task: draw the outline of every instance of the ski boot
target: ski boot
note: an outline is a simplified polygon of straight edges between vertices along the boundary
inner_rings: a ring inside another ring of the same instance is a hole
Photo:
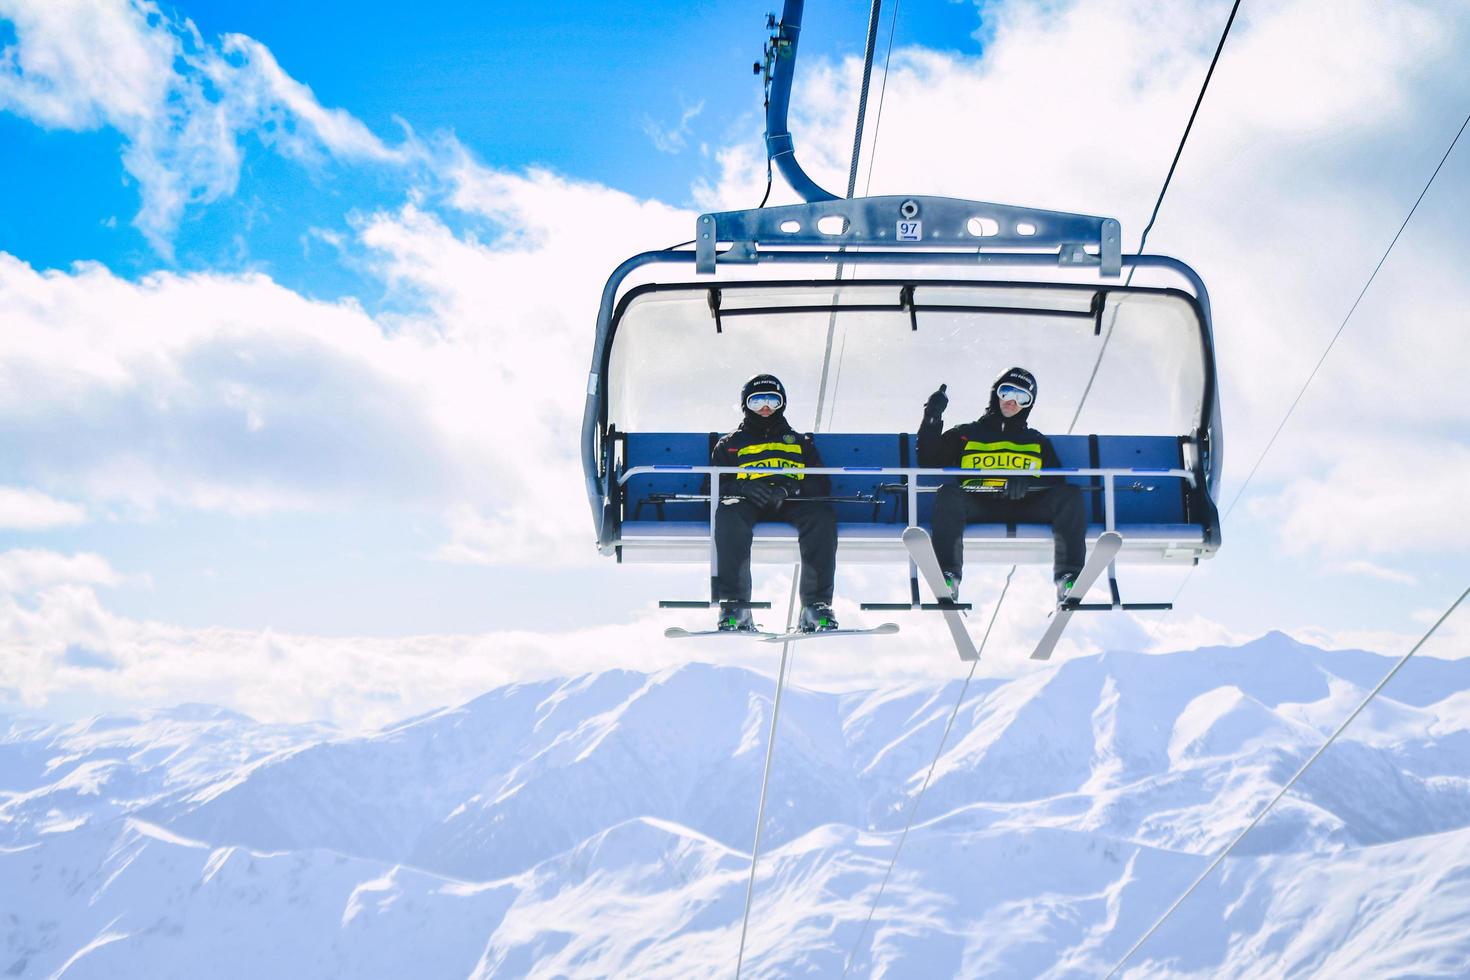
[[[838,628],[838,622],[829,603],[819,602],[806,605],[802,608],[799,619],[797,629],[801,632],[807,633],[834,630]]]
[[[722,606],[719,620],[716,625],[719,631],[734,631],[755,632],[756,628],[751,611],[747,608],[730,608]]]
[[[943,573],[946,586],[949,590],[948,598],[952,601],[957,602],[959,598],[960,576],[958,573],[946,571]]]
[[[1076,573],[1061,573],[1056,576],[1055,581],[1057,593],[1057,602],[1059,606],[1066,604],[1069,599],[1073,598],[1072,591],[1076,577]]]

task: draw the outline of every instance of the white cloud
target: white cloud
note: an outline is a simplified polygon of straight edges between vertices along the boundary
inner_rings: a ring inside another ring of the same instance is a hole
[[[191,629],[118,615],[105,608],[92,586],[117,584],[118,576],[97,556],[12,551],[0,555],[0,697],[40,712],[54,705],[108,705],[110,710],[202,701],[238,710],[265,721],[328,721],[347,730],[363,730],[468,698],[501,684],[621,668],[654,671],[695,660],[774,673],[781,647],[753,642],[662,640],[661,630],[675,621],[699,629],[708,611],[671,615],[644,604],[621,622],[581,627],[562,622],[540,631],[510,630],[396,637],[316,636],[265,629]],[[938,617],[908,616],[898,636],[838,642],[808,641],[790,649],[790,682],[813,689],[849,691],[954,680],[968,674]],[[1060,660],[1110,649],[1139,649],[1150,623],[1122,615],[1079,622],[1052,664],[1038,664],[1026,658],[1043,625],[1049,582],[1041,569],[1021,570],[977,671],[982,679],[1051,671]],[[1253,638],[1199,616],[1166,620],[1151,653],[1245,642]],[[1389,631],[1356,633],[1310,628],[1292,631],[1300,640],[1332,648],[1358,648],[1402,653],[1415,638]],[[977,638],[988,621],[1001,572],[972,575],[977,606],[968,625]],[[870,593],[850,572],[843,574],[836,612],[852,622],[873,615],[856,612],[856,597]],[[1464,625],[1446,630],[1429,655],[1445,657],[1470,654]],[[790,590],[790,570],[762,566],[760,594],[783,597]],[[780,628],[785,610],[764,612],[762,621]]]
[[[453,188],[447,205],[494,224],[493,238],[455,232],[427,190],[402,209],[359,216],[355,246],[367,249],[383,279],[421,304],[415,314],[374,318],[352,303],[314,303],[261,276],[155,276],[133,284],[91,265],[47,274],[0,255],[0,393],[7,482],[75,491],[85,511],[176,506],[258,513],[362,499],[441,515],[450,535],[437,552],[445,560],[502,563],[592,560],[577,444],[592,321],[606,274],[626,255],[690,237],[691,213],[541,170],[512,174],[483,166],[448,138],[423,159],[429,183]],[[1402,216],[1470,98],[1458,53],[1465,49],[1466,20],[1446,5],[1282,0],[1247,7],[1237,24],[1151,244],[1194,263],[1212,284],[1232,478],[1241,479]],[[986,4],[989,40],[983,59],[909,48],[894,54],[871,192],[917,191],[1119,215],[1130,245],[1142,228],[1224,19],[1224,2],[1145,6],[1109,0],[1086,4]],[[1361,561],[1348,536],[1378,555],[1465,550],[1457,500],[1467,472],[1459,376],[1470,357],[1459,268],[1466,233],[1443,198],[1412,227],[1263,473],[1258,516],[1282,523],[1284,541]],[[50,127],[114,127],[129,140],[125,165],[145,189],[140,225],[163,241],[186,206],[232,193],[243,133],[254,133],[294,160],[405,163],[420,149],[385,145],[346,113],[325,109],[256,42],[233,34],[211,47],[148,4],[27,4],[0,0],[19,38],[0,60],[0,105]],[[556,634],[336,640],[245,631],[189,631],[107,615],[83,575],[9,611],[9,648],[30,651],[1,683],[47,697],[79,681],[53,660],[75,643],[113,658],[105,690],[120,698],[214,698],[260,714],[395,716],[531,672],[602,668],[623,655],[676,661],[692,654],[675,644],[648,644],[662,620]],[[829,188],[844,185],[859,65],[808,60],[800,71],[792,126],[804,166]],[[721,174],[696,193],[703,207],[750,207],[765,185],[756,116],[741,143],[716,149]],[[954,667],[941,627],[928,620],[874,650],[867,669],[884,676]],[[993,670],[1024,660],[1046,601],[1044,575],[1035,575],[996,624]],[[1135,643],[1153,620],[1080,623],[1061,655]],[[1156,649],[1244,640],[1226,625],[1201,616],[1161,624]],[[1414,371],[1416,398],[1387,414],[1375,399],[1384,378]],[[801,650],[817,679],[853,672],[840,656]],[[1395,440],[1392,478],[1369,466],[1385,437]],[[1391,556],[1356,572],[1408,575]],[[1443,175],[1463,195],[1463,168]],[[286,670],[280,691],[264,680]]]
[[[1336,628],[1328,626],[1298,628],[1286,631],[1299,641],[1325,649],[1362,649],[1397,658],[1405,654],[1424,637],[1425,632],[1445,610],[1441,609],[1417,609],[1409,619],[1415,624],[1399,630],[1354,628]],[[1463,609],[1446,621],[1415,655],[1426,658],[1459,659],[1470,657],[1470,612]]]
[[[1392,433],[1351,435],[1339,434],[1324,448],[1333,457],[1323,475],[1296,478],[1278,493],[1255,496],[1248,506],[1254,516],[1280,529],[1280,544],[1287,553],[1313,553],[1329,557],[1350,557],[1366,555],[1401,556],[1417,553],[1465,553],[1470,547],[1470,524],[1453,518],[1461,511],[1466,486],[1470,484],[1470,448],[1449,439],[1395,438]]]
[[[436,425],[455,436],[469,484],[493,489],[493,497],[466,492],[449,514],[453,540],[438,553],[442,559],[480,563],[592,561],[590,522],[581,473],[580,428],[593,328],[605,275],[631,253],[668,244],[691,232],[695,215],[586,182],[568,180],[543,170],[514,175],[484,167],[462,153],[452,171],[453,206],[494,221],[504,233],[490,244],[454,236],[440,219],[416,207],[370,217],[360,228],[362,241],[379,256],[384,278],[419,295],[430,315],[410,320],[415,329],[440,332],[446,341],[434,378]]]
[[[1327,570],[1353,576],[1366,577],[1411,586],[1418,584],[1418,579],[1410,574],[1365,560],[1352,560],[1343,562],[1331,563],[1326,566]]]
[[[383,499],[437,500],[454,454],[435,433],[424,398],[443,353],[438,339],[408,334],[389,336],[355,305],[311,302],[263,277],[159,274],[134,284],[91,264],[68,273],[39,271],[0,253],[0,311],[8,325],[0,339],[0,404],[10,421],[1,437],[9,467],[38,485],[73,487],[91,503],[120,504],[147,513],[162,503],[241,512],[327,505],[368,487]]]
[[[202,701],[235,709],[265,721],[328,720],[349,730],[362,730],[467,699],[501,684],[624,667],[648,671],[683,665],[692,659],[771,672],[780,648],[758,643],[675,643],[658,636],[668,617],[645,606],[624,623],[531,632],[499,630],[482,633],[393,637],[321,637],[268,630],[190,629],[110,613],[84,582],[98,575],[80,559],[52,556],[60,565],[43,584],[37,575],[27,596],[0,595],[0,697],[39,712],[56,703],[140,707]],[[955,664],[947,641],[931,646],[916,638],[896,647],[883,640],[871,640],[871,654],[883,660],[854,669],[851,648],[821,652],[811,643],[798,650],[802,685],[854,689],[875,683],[885,676],[932,679],[952,676]],[[10,559],[0,556],[0,576]]]
[[[1177,255],[1201,271],[1211,290],[1224,411],[1227,503],[1331,337],[1470,105],[1470,83],[1457,67],[1470,27],[1463,8],[1427,2],[1384,6],[1366,1],[1279,0],[1242,9],[1148,246]],[[922,192],[1119,216],[1128,249],[1136,246],[1229,10],[1226,2],[1148,5],[1104,0],[1088,3],[987,3],[983,58],[907,47],[894,53],[874,159],[871,112],[861,174],[875,158],[871,193]],[[1460,269],[1470,238],[1451,218],[1465,194],[1467,148],[1462,146],[1347,329],[1258,478],[1257,494],[1291,479],[1302,481],[1261,504],[1296,548],[1330,543],[1340,554],[1348,538],[1365,530],[1376,553],[1464,549],[1453,496],[1464,482],[1463,364],[1470,363],[1470,331],[1463,329],[1470,302]],[[794,96],[792,129],[805,170],[830,190],[844,187],[861,64],[851,57],[836,65],[804,60]],[[756,117],[744,142],[719,152],[720,179],[696,189],[702,207],[749,207],[765,184]],[[1408,394],[1386,404],[1382,392],[1391,379],[1410,379]],[[779,185],[774,200],[790,201],[791,193]]]
[[[555,564],[594,560],[580,466],[580,413],[601,279],[586,270],[609,270],[627,254],[688,232],[692,214],[540,171],[518,176],[484,168],[461,154],[453,172],[458,207],[504,226],[505,235],[489,243],[454,235],[438,216],[413,205],[359,219],[357,247],[366,248],[384,279],[411,297],[420,312],[372,318],[351,302],[313,302],[259,275],[157,274],[133,284],[94,264],[45,273],[0,253],[0,313],[9,325],[0,340],[0,404],[15,421],[0,438],[12,468],[40,485],[76,487],[89,503],[145,515],[167,505],[237,513],[324,509],[346,502],[373,502],[440,513],[452,536],[437,556],[458,562]],[[630,229],[620,238],[592,232],[600,228]]]
[[[702,99],[698,104],[684,107],[678,123],[672,126],[664,126],[645,115],[643,122],[643,128],[655,147],[662,153],[677,154],[684,150],[692,133],[690,123],[703,112],[705,103]]]
[[[172,85],[172,62],[180,45],[167,32],[151,29],[149,22],[161,23],[162,15],[153,3],[97,3],[84,0],[55,0],[45,3],[5,0],[0,3],[0,15],[13,22],[18,42],[0,51],[0,104],[51,128],[87,129],[113,122],[140,128],[157,110]]]
[[[328,720],[346,729],[368,728],[471,697],[500,684],[625,667],[649,672],[697,660],[773,673],[780,646],[751,642],[663,640],[661,630],[675,621],[699,629],[712,614],[704,610],[674,616],[655,610],[651,600],[621,621],[586,628],[563,622],[537,632],[511,630],[399,637],[323,637],[260,629],[192,629],[122,616],[108,610],[93,587],[116,584],[120,578],[97,556],[13,551],[0,554],[0,696],[38,712],[56,703],[140,707],[204,700],[268,721]],[[909,617],[898,636],[837,643],[809,642],[791,649],[792,682],[827,690],[859,690],[908,682],[948,681],[965,671],[938,617]],[[1039,669],[1025,657],[1042,623],[1030,595],[1050,590],[1039,570],[1011,602],[981,665],[980,676],[1009,676]],[[762,595],[785,596],[791,587],[790,569],[763,566],[759,571]],[[839,595],[837,612],[855,622],[857,597],[866,588],[844,574],[851,595]],[[781,628],[783,608],[763,614],[762,621]]]
[[[60,585],[92,586],[99,585],[109,586],[118,584],[122,579],[104,558],[96,554],[84,553],[69,556],[43,549],[18,549],[0,552],[0,592],[16,594],[34,593]]]
[[[1165,653],[1173,651],[1195,649],[1207,646],[1229,646],[1242,644],[1253,638],[1250,634],[1230,629],[1224,624],[1198,614],[1187,617],[1170,613],[1141,625],[1149,631],[1150,641],[1147,652]]]
[[[324,108],[309,87],[285,74],[267,47],[242,34],[225,34],[221,40],[218,57],[205,60],[200,68],[225,92],[237,132],[250,131],[279,148],[283,154],[297,159],[314,160],[323,150],[343,161],[363,160],[398,164],[410,162],[420,150],[412,143],[390,148],[346,110]]]
[[[314,163],[325,153],[338,159],[399,164],[416,158],[421,152],[412,141],[391,149],[346,112],[322,108],[308,88],[285,74],[265,47],[241,35],[226,35],[217,46],[203,39],[190,20],[176,20],[149,0],[0,0],[0,15],[13,23],[17,40],[0,52],[0,107],[50,128],[78,130],[110,128],[124,136],[123,166],[140,187],[143,206],[133,222],[161,254],[171,255],[170,236],[187,208],[233,195],[241,168],[241,136],[249,132],[293,159]]]
[[[56,499],[34,489],[0,486],[0,528],[16,530],[37,530],[81,524],[87,520],[86,509],[80,506]]]

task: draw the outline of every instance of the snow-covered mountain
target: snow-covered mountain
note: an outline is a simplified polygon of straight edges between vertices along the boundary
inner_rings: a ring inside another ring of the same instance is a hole
[[[237,977],[725,976],[734,970],[774,682],[747,671],[696,664],[652,675],[621,671],[505,688],[362,738],[318,726],[269,726],[203,706],[63,726],[0,718],[0,977]],[[974,682],[870,928],[863,926],[961,683],[840,695],[789,687],[785,695],[745,962],[748,976],[840,976],[852,955],[852,976],[1096,976],[1106,972],[1392,665],[1392,659],[1360,651],[1320,651],[1274,633],[1245,646],[1149,656],[1121,652],[1074,660],[1011,681]],[[1125,976],[1470,976],[1470,661],[1414,660],[1269,817],[1133,959]]]

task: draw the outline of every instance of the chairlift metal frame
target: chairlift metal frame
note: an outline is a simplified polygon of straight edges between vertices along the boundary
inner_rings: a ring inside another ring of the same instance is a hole
[[[1124,556],[1137,560],[1197,560],[1212,555],[1220,543],[1219,520],[1213,502],[1221,471],[1223,445],[1209,296],[1202,278],[1184,262],[1164,255],[1122,255],[1120,223],[1114,218],[931,196],[895,195],[842,199],[818,186],[798,165],[786,120],[803,2],[787,0],[758,70],[768,85],[766,141],[771,162],[806,203],[704,214],[697,218],[693,248],[642,252],[627,259],[610,275],[602,294],[584,405],[582,448],[585,483],[600,552],[623,559],[625,548],[639,549],[653,560],[691,560],[692,546],[714,563],[713,521],[720,497],[709,494],[709,529],[677,541],[636,540],[622,536],[621,490],[630,478],[658,468],[616,465],[615,444],[619,434],[609,426],[608,369],[620,319],[638,290],[676,286],[628,287],[629,277],[638,270],[661,265],[684,265],[680,285],[736,285],[721,279],[721,271],[761,265],[834,270],[802,283],[836,287],[874,284],[878,279],[837,279],[835,269],[915,269],[912,285],[950,283],[954,278],[936,279],[932,270],[956,271],[967,284],[1003,286],[1023,283],[991,277],[997,270],[1094,270],[1108,293],[1159,292],[1159,287],[1116,284],[1124,268],[1158,270],[1178,276],[1185,288],[1180,290],[1198,314],[1204,363],[1199,424],[1195,432],[1179,434],[1184,468],[1074,467],[1056,473],[1100,479],[1106,497],[1102,524],[1114,530],[1115,483],[1124,476],[1183,479],[1204,503],[1196,541],[1152,541],[1125,534]],[[826,468],[818,472],[896,477],[904,481],[909,522],[917,520],[917,494],[936,488],[921,485],[920,478],[953,477],[955,471],[889,466]],[[713,482],[723,470],[692,460],[662,469],[707,474]],[[866,544],[839,535],[839,553],[863,554]],[[793,285],[773,280],[738,284],[752,287]],[[757,530],[756,555],[772,550]],[[1024,285],[1056,288],[1059,283],[1038,279]],[[1115,580],[1110,576],[1114,608],[1120,607]],[[719,330],[719,307],[710,303]],[[969,477],[992,471],[965,471]]]
[[[1116,278],[1123,268],[1163,269],[1180,276],[1201,323],[1205,386],[1201,426],[1190,438],[1197,456],[1193,474],[1212,500],[1222,464],[1222,438],[1209,299],[1203,280],[1186,264],[1169,256],[1118,255],[1116,273],[1111,268],[1109,239],[1116,241],[1116,220],[940,198],[886,197],[862,201],[819,202],[757,211],[700,215],[696,225],[712,236],[708,247],[717,275],[711,280],[697,242],[695,250],[651,251],[630,257],[614,271],[603,290],[585,399],[582,436],[584,478],[601,552],[612,555],[618,547],[616,505],[620,474],[613,473],[611,447],[607,441],[609,394],[605,382],[617,325],[631,291],[623,290],[627,279],[637,269],[660,264],[695,263],[694,275],[680,277],[684,283],[718,282],[718,269],[763,264],[830,267],[875,265],[982,269],[1094,267],[1101,277]],[[972,221],[1003,214],[1010,228],[1028,223],[1035,231],[1023,237],[1036,251],[986,251],[984,243],[998,236],[976,236],[966,229]],[[893,231],[912,214],[945,216],[937,225],[957,248],[936,249],[925,239],[911,244],[894,240]],[[836,236],[815,230],[821,218],[860,215]],[[1154,292],[1157,288],[1105,283],[1107,290],[1121,292]],[[945,476],[944,471],[907,468],[895,475]],[[837,239],[835,248],[811,248],[818,236]],[[816,280],[832,286],[865,284],[871,280]],[[782,223],[800,222],[801,231],[781,231]],[[976,285],[996,284],[1010,281],[974,278]],[[790,283],[774,281],[746,285],[777,287]],[[1092,239],[1081,237],[1077,231],[1092,230]],[[917,203],[918,211],[903,206]],[[1205,551],[1212,552],[1218,538]]]

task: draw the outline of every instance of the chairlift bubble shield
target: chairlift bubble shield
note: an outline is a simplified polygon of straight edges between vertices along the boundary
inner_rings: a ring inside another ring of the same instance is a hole
[[[1207,336],[1194,298],[1174,289],[1089,287],[1066,284],[951,282],[910,284],[898,281],[842,283],[743,283],[719,285],[720,330],[714,324],[706,285],[640,286],[628,295],[615,325],[609,360],[606,420],[622,431],[725,431],[733,426],[727,391],[742,378],[766,372],[782,377],[789,393],[785,416],[799,429],[813,428],[829,325],[834,327],[829,409],[819,427],[831,432],[913,432],[925,397],[941,383],[949,384],[948,426],[973,419],[985,410],[992,380],[1012,365],[1023,365],[1038,378],[1038,392],[1029,422],[1043,432],[1191,436],[1201,428],[1210,390]]]

